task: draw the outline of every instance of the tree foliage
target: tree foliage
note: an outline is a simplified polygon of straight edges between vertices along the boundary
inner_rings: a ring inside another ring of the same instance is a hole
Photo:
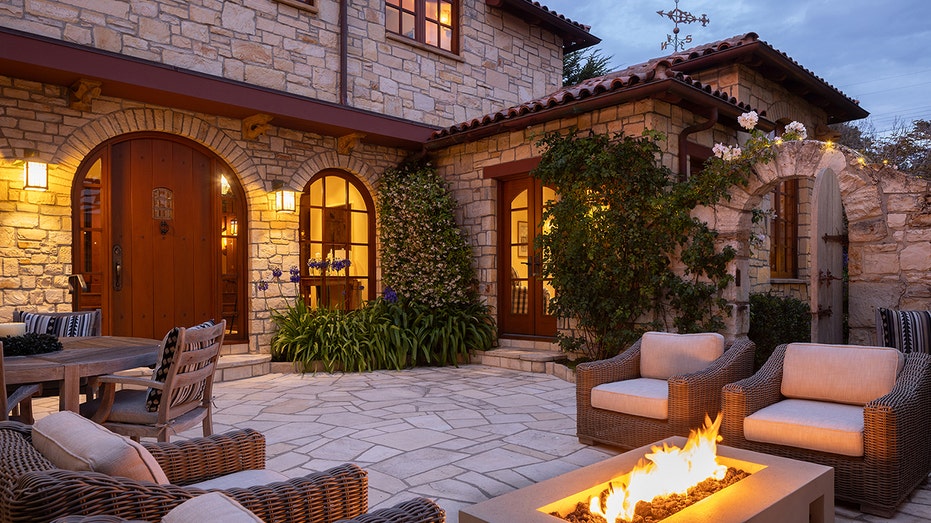
[[[838,142],[860,152],[870,163],[891,165],[900,171],[926,179],[931,179],[931,120],[914,120],[910,126],[897,122],[889,134],[879,135],[868,123],[861,126],[842,124],[833,127],[842,134]]]
[[[675,182],[675,176],[658,161],[660,133],[648,132],[640,137],[571,132],[564,136],[554,132],[545,136],[537,144],[545,149],[540,165],[532,173],[561,196],[545,209],[543,233],[537,240],[544,257],[543,276],[550,279],[556,292],[550,303],[550,312],[562,317],[577,318],[579,336],[559,336],[564,350],[581,351],[595,360],[617,354],[648,329],[672,327],[679,332],[716,331],[723,327],[721,292],[732,279],[725,269],[736,253],[731,247],[716,251],[717,234],[689,212],[697,205],[709,205],[719,200],[734,182],[747,179],[739,159],[699,174],[685,182]],[[674,260],[681,264],[681,271],[675,269]]]
[[[564,54],[563,61],[563,85],[575,85],[587,79],[602,76],[610,72],[610,68],[609,63],[613,56],[602,56],[599,49],[589,50],[585,49],[573,51]]]

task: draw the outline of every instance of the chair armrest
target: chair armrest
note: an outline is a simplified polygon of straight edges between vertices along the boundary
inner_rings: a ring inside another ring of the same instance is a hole
[[[743,440],[743,424],[744,418],[765,407],[782,400],[781,389],[786,344],[777,347],[764,365],[754,375],[736,382],[725,385],[721,392],[723,419],[721,431],[725,438],[725,445],[730,437],[732,443],[737,444]]]
[[[704,369],[693,373],[674,376],[669,379],[669,415],[671,423],[684,423],[687,429],[699,428],[706,413],[713,419],[721,409],[721,389],[726,385],[748,377],[752,374],[755,352],[755,344],[747,338],[734,341],[721,356]]]
[[[101,385],[110,383],[111,384],[132,385],[158,389],[164,389],[164,383],[148,378],[136,376],[130,376],[114,375],[104,375],[95,377],[97,383]]]
[[[590,362],[581,363],[576,368],[576,382],[579,387],[583,386],[589,389],[601,384],[636,378],[640,377],[640,349],[641,343],[638,339],[633,345],[623,352],[611,358]]]
[[[919,469],[926,475],[930,464],[928,450],[931,446],[931,433],[928,428],[931,417],[931,355],[919,353],[908,353],[904,367],[893,388],[889,393],[866,404],[864,408],[864,449],[866,459],[876,473],[881,475],[892,470],[897,477],[905,469]]]
[[[264,435],[249,428],[174,442],[156,442],[144,441],[143,444],[160,465],[171,483],[177,485],[186,485],[203,481],[243,470],[260,470],[266,467],[266,444]]]
[[[364,514],[352,519],[341,520],[337,523],[444,523],[446,519],[444,510],[431,500],[424,498],[417,498],[397,504],[389,508],[380,509]]]
[[[186,500],[208,492],[201,489],[171,485],[162,485],[92,472],[77,472],[58,469],[50,471],[31,472],[22,476],[15,487],[11,498],[4,503],[13,521],[49,520],[66,515],[108,515],[131,519],[159,521],[172,509]],[[367,480],[365,472],[355,465],[347,464],[327,470],[281,482],[246,488],[234,488],[220,492],[236,500],[266,523],[331,523],[342,518],[355,517],[367,511]]]

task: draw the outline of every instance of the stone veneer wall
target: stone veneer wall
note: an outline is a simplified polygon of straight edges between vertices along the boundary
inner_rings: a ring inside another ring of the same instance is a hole
[[[0,3],[0,26],[256,85],[331,102],[339,102],[339,2],[320,0],[318,8],[305,9],[273,0],[244,0],[240,1],[192,0],[127,1],[103,0],[10,0]],[[433,125],[451,125],[552,92],[562,84],[562,42],[553,35],[479,1],[460,1],[461,51],[456,55],[418,44],[406,38],[386,36],[383,0],[347,1],[349,29],[348,69],[348,105]]]
[[[720,234],[720,245],[731,245],[740,253],[728,271],[734,275],[739,268],[743,278],[740,286],[732,285],[724,292],[733,312],[726,320],[726,336],[731,337],[745,335],[749,327],[747,308],[749,293],[751,210],[759,207],[776,183],[787,178],[801,178],[804,185],[826,171],[837,175],[849,224],[850,288],[849,307],[850,343],[875,344],[873,311],[878,307],[931,309],[931,184],[889,169],[876,170],[861,164],[856,152],[811,140],[783,144],[776,161],[757,167],[758,173],[746,188],[735,187],[730,201],[713,208],[697,208],[694,214],[713,226]],[[688,124],[677,117],[683,115],[663,102],[641,101],[587,113],[515,131],[509,131],[470,143],[454,145],[435,153],[435,161],[461,205],[459,216],[478,260],[480,292],[490,305],[497,306],[497,232],[498,181],[481,177],[483,168],[543,154],[533,143],[543,133],[576,127],[584,131],[637,134],[645,128],[660,129],[672,138]],[[698,142],[719,141],[735,143],[735,134],[717,126],[713,130],[691,138]],[[675,166],[675,139],[664,144],[663,164]],[[807,289],[790,289],[806,299]],[[803,207],[802,212],[808,216],[812,209]]]
[[[296,266],[299,262],[297,214],[282,214],[272,210],[270,198],[271,180],[282,179],[295,189],[304,187],[313,175],[326,168],[342,169],[358,177],[374,195],[374,186],[381,171],[400,162],[408,152],[361,143],[349,155],[336,154],[336,139],[277,127],[249,142],[241,137],[241,121],[104,97],[94,100],[92,113],[69,109],[64,87],[36,83],[0,76],[0,258],[0,321],[9,321],[14,308],[34,308],[42,310],[71,310],[67,277],[71,272],[72,219],[71,185],[80,163],[93,148],[111,138],[135,131],[157,131],[185,137],[210,149],[229,164],[245,191],[249,222],[248,271],[251,282],[269,278],[270,268]],[[270,309],[281,309],[297,290],[289,283],[260,294],[252,284],[249,317],[250,349],[267,348],[271,334]],[[41,158],[50,162],[48,192],[22,191],[22,167],[11,160],[23,148],[37,149]]]

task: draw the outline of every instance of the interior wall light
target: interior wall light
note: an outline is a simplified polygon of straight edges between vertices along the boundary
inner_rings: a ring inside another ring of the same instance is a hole
[[[275,199],[275,210],[281,212],[286,212],[293,213],[296,209],[295,192],[285,187],[281,180],[272,180],[272,187]]]
[[[37,151],[30,149],[24,151],[23,177],[24,181],[24,189],[29,190],[47,191],[48,187],[47,163],[39,161]]]

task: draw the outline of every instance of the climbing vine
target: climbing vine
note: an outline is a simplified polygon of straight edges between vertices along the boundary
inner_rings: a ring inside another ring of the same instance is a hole
[[[537,240],[544,257],[543,276],[550,279],[556,292],[550,303],[550,313],[578,321],[572,334],[559,334],[562,348],[596,360],[616,355],[647,330],[674,330],[678,332],[719,331],[723,326],[723,291],[733,278],[725,269],[736,253],[732,247],[716,248],[718,233],[690,213],[697,206],[710,206],[728,197],[728,190],[736,184],[746,185],[754,164],[771,161],[775,154],[773,147],[777,142],[756,129],[757,115],[753,112],[742,115],[738,121],[752,136],[740,147],[718,144],[702,171],[679,183],[671,171],[660,163],[662,133],[647,130],[639,137],[572,132],[547,134],[536,143],[546,151],[532,175],[556,190],[560,197],[545,209],[543,233]],[[793,121],[783,139],[804,139],[804,127]]]

